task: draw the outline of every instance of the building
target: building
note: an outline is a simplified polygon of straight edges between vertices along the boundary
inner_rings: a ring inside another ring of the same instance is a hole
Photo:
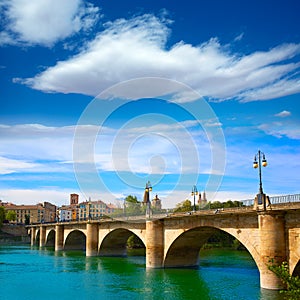
[[[79,219],[96,219],[112,213],[116,210],[116,206],[112,204],[107,204],[101,200],[93,201],[89,200],[84,202],[79,203],[79,210],[78,208]]]
[[[203,208],[204,207],[208,204],[208,201],[206,197],[206,193],[204,190],[202,198],[201,196],[201,192],[199,193],[199,197],[198,201],[199,209]]]
[[[72,210],[71,210],[67,208],[61,207],[63,208],[59,208],[57,212],[57,217],[58,221],[64,222],[67,221],[71,221],[73,219],[72,214]],[[76,221],[76,218],[75,219]]]
[[[3,202],[0,198],[0,206],[4,206],[9,203],[5,202]]]
[[[107,204],[100,200],[95,201],[91,201],[91,200],[79,203],[79,194],[70,194],[70,205],[64,205],[57,210],[57,217],[58,221],[74,221],[79,220],[96,219],[114,212],[116,208],[116,206],[112,204]]]
[[[79,216],[78,215],[78,210],[79,204],[78,206],[79,199],[79,195],[74,193],[70,194],[70,204],[68,205],[64,205],[57,209],[57,220],[60,221],[65,221],[78,220]]]
[[[153,209],[157,210],[161,210],[162,208],[162,204],[160,198],[159,200],[157,193],[154,199],[153,197],[153,199],[151,205]]]
[[[48,202],[40,203],[39,203],[35,205],[18,205],[10,203],[3,203],[2,201],[3,206],[5,207],[6,211],[15,211],[16,215],[16,223],[24,224],[27,223],[31,223],[29,224],[35,223],[54,222],[56,218],[56,206]]]

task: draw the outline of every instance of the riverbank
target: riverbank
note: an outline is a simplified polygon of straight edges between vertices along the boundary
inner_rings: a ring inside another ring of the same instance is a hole
[[[3,224],[3,225],[0,230],[0,245],[13,245],[26,244],[30,244],[30,238],[24,225],[10,224]]]

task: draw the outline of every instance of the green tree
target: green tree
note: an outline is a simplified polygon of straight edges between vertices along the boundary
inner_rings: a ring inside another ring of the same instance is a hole
[[[213,209],[223,208],[224,207],[224,203],[223,203],[219,201],[215,201],[210,203],[210,208]]]
[[[6,212],[6,217],[5,215],[6,220],[11,221],[16,221],[16,212],[11,210],[10,210]]]
[[[244,205],[241,203],[242,202],[229,200],[225,202],[216,201],[212,202],[209,203],[211,209],[225,208],[240,207]]]
[[[283,283],[286,287],[286,290],[285,290],[279,291],[286,296],[286,299],[292,300],[296,300],[300,299],[300,279],[298,276],[294,276],[290,275],[289,270],[289,268],[287,262],[284,262],[280,265],[278,265],[272,264],[268,266],[269,270],[270,270],[276,274],[278,278],[280,278]]]
[[[145,247],[143,243],[139,237],[135,235],[131,235],[127,241],[127,247],[130,249],[143,248]]]
[[[3,206],[0,206],[0,228],[2,226],[3,222],[5,219],[5,210]]]
[[[188,200],[185,200],[177,204],[175,210],[173,211],[178,212],[188,212],[192,210],[192,206],[191,201],[187,199]]]
[[[132,195],[128,195],[125,199],[125,205],[126,215],[132,215],[141,213],[142,211],[141,203],[138,201],[137,197]]]
[[[130,195],[129,195],[125,198],[125,202],[128,203],[139,203],[139,201],[138,201],[136,196]]]

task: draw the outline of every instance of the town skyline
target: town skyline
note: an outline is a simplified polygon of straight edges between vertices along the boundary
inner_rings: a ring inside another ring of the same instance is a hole
[[[70,193],[79,194],[81,199],[93,198],[116,204],[121,203],[127,195],[133,195],[141,199],[148,179],[153,186],[152,199],[157,193],[167,209],[186,199],[192,200],[191,192],[195,184],[199,192],[207,192],[208,201],[220,201],[253,199],[258,191],[258,173],[252,166],[254,157],[260,149],[266,156],[269,165],[262,170],[264,192],[271,196],[299,193],[300,113],[300,41],[298,12],[300,5],[297,1],[253,1],[242,7],[239,1],[211,1],[176,3],[164,1],[132,1],[128,4],[118,0],[100,3],[96,1],[32,1],[29,7],[25,1],[13,1],[0,3],[0,70],[1,96],[0,125],[0,199],[5,202],[24,204],[48,201],[58,206],[66,204]]]

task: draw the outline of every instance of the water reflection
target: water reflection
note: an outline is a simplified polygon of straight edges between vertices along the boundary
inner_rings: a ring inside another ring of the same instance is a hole
[[[141,297],[144,299],[204,299],[228,299],[232,300],[237,299],[248,299],[279,300],[284,298],[278,292],[260,289],[259,284],[259,274],[256,266],[250,255],[246,252],[222,250],[201,251],[200,262],[200,267],[197,269],[145,269],[145,257],[131,255],[126,258],[116,257],[86,257],[83,251],[66,251],[56,252],[55,255],[58,259],[56,266],[64,272],[95,274],[98,281],[94,281],[94,285],[103,289],[109,294],[121,294],[127,298],[132,298]],[[89,284],[88,279],[84,278],[83,282],[87,289]]]
[[[215,299],[210,293],[207,285],[203,279],[201,275],[197,269],[163,269],[159,270],[146,270],[146,278],[145,285],[149,287],[152,291],[153,299],[163,298],[164,299],[204,299],[202,300],[211,299]]]

